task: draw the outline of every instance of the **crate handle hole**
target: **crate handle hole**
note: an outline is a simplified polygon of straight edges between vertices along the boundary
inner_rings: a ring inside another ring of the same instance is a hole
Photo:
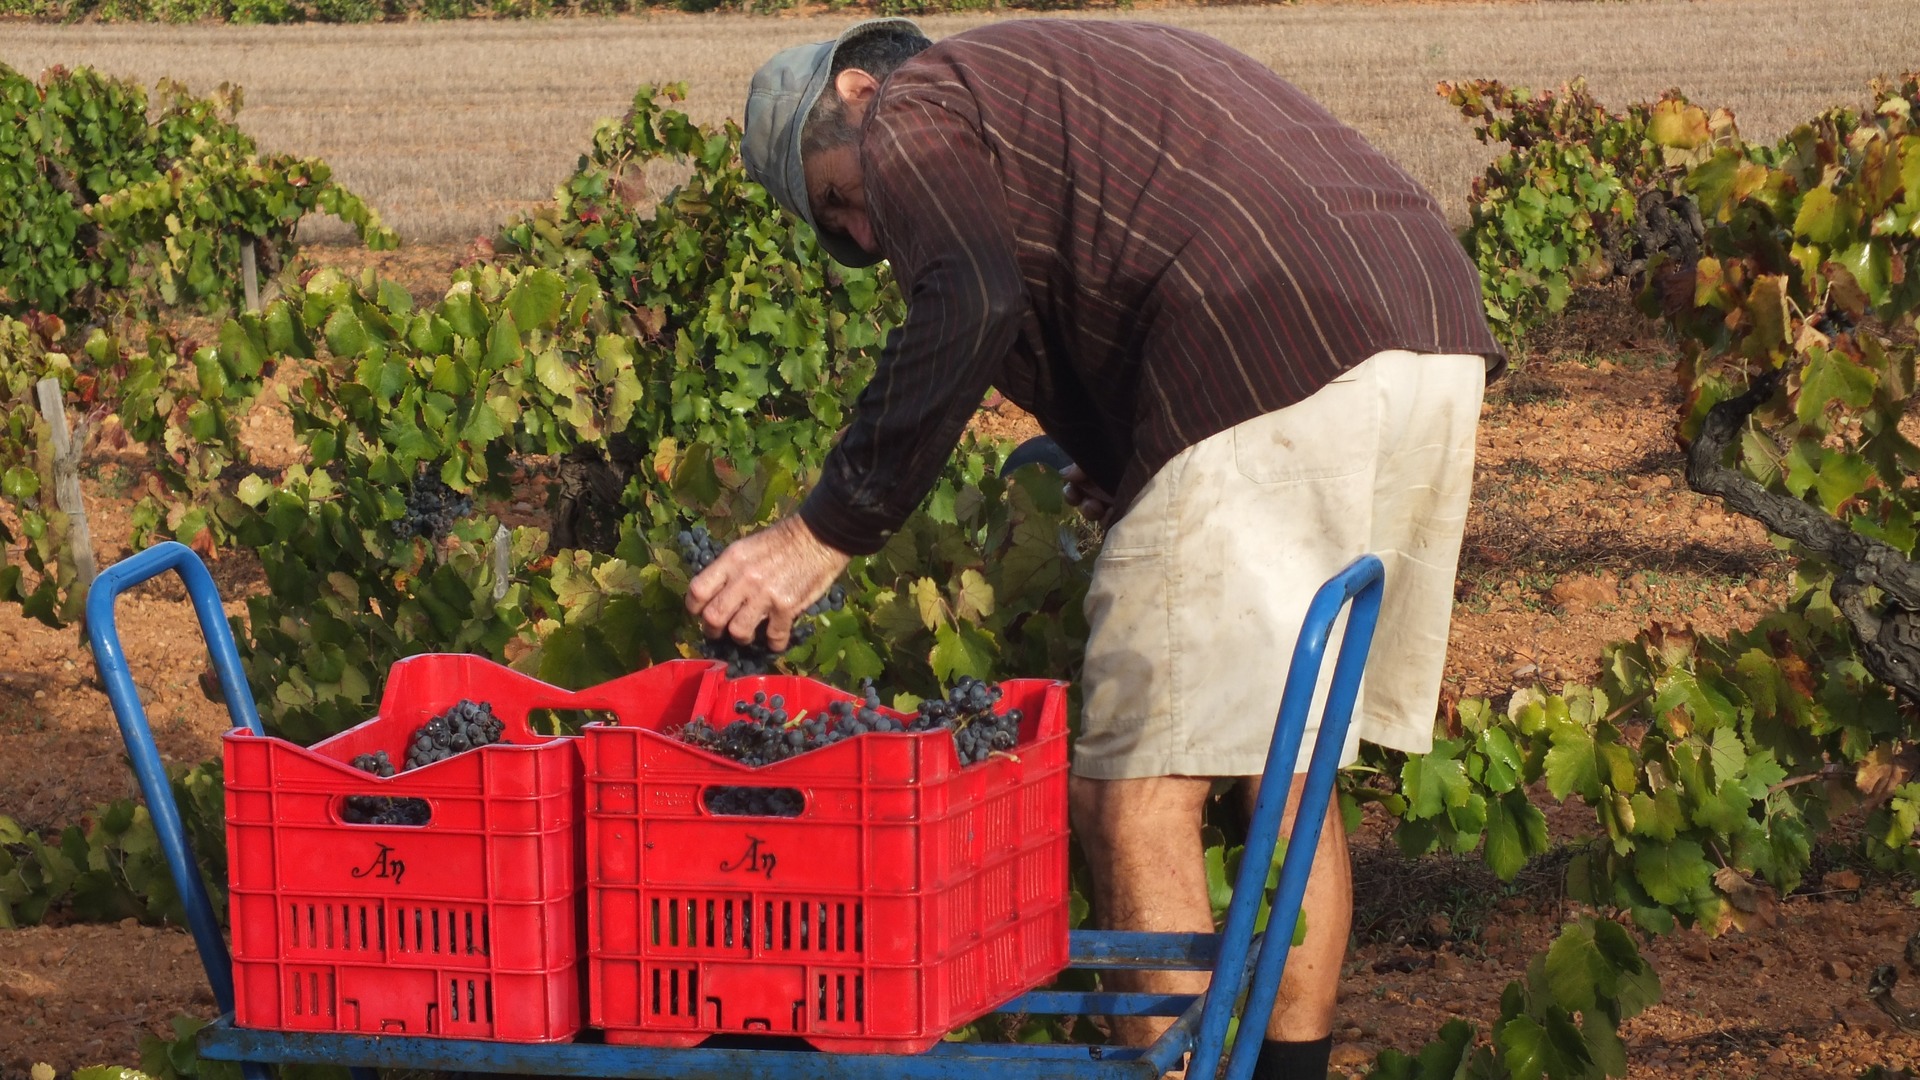
[[[579,735],[583,726],[590,723],[609,725],[619,725],[620,716],[614,710],[587,708],[538,708],[529,710],[527,720],[529,729],[536,734],[558,737]]]
[[[425,799],[402,797],[374,796],[341,796],[334,807],[337,820],[346,825],[421,827],[431,824],[433,810]]]
[[[702,790],[702,803],[708,812],[716,816],[797,817],[804,813],[806,800],[803,792],[793,787],[770,787],[731,785],[713,785]]]

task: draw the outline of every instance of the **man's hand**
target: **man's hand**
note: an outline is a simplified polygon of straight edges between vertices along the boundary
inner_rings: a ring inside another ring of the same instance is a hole
[[[699,618],[709,638],[726,634],[743,643],[752,643],[763,621],[766,625],[766,644],[776,652],[787,648],[794,619],[814,600],[823,595],[846,568],[851,557],[820,541],[799,516],[793,515],[776,522],[773,526],[732,543],[691,583],[685,606]]]
[[[1079,465],[1073,464],[1063,469],[1060,474],[1066,482],[1063,488],[1063,494],[1068,504],[1075,507],[1089,520],[1097,524],[1104,524],[1112,508],[1113,498],[1108,492],[1091,482]]]

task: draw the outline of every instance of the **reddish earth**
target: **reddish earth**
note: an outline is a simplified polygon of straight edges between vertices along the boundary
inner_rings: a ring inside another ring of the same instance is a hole
[[[1671,437],[1674,396],[1670,357],[1651,328],[1609,303],[1571,315],[1490,392],[1482,426],[1475,506],[1463,559],[1447,684],[1458,694],[1499,696],[1517,686],[1595,678],[1601,647],[1654,621],[1687,622],[1710,634],[1747,624],[1784,597],[1789,567],[1756,524],[1728,516],[1685,489]],[[1807,888],[1783,901],[1777,926],[1711,940],[1686,932],[1646,946],[1663,982],[1664,1000],[1625,1029],[1634,1077],[1851,1077],[1869,1066],[1920,1067],[1920,1042],[1867,1003],[1864,981],[1875,965],[1896,962],[1920,919],[1906,895],[1915,886],[1821,860]],[[1353,1074],[1383,1046],[1414,1050],[1453,1015],[1484,1025],[1497,1014],[1499,993],[1574,911],[1560,894],[1557,860],[1542,860],[1509,886],[1495,881],[1475,859],[1404,860],[1375,821],[1356,839],[1357,939],[1345,980],[1335,1063]],[[58,1067],[136,1062],[141,1033],[163,1033],[176,1013],[208,1014],[212,1005],[185,933],[128,924],[34,927],[0,935],[0,1078],[24,1077],[36,1060]],[[79,820],[94,804],[133,792],[111,716],[77,636],[0,614],[0,812],[42,831]],[[122,603],[121,633],[165,757],[185,765],[213,755],[227,718],[198,691],[202,651],[181,589],[162,582]],[[96,454],[86,469],[86,491],[101,563],[127,554],[127,510],[140,479],[133,455]],[[374,259],[424,298],[438,295],[462,251],[432,248]],[[243,558],[228,555],[215,565],[229,607],[260,583]],[[266,416],[251,430],[263,451],[285,448],[285,417]],[[1032,423],[1004,408],[980,423],[995,434],[1024,435]],[[1553,818],[1562,839],[1580,836],[1587,817],[1570,806]],[[366,255],[323,253],[338,264],[365,265]]]

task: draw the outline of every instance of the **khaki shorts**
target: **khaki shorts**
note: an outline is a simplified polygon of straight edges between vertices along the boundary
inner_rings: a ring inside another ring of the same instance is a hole
[[[1342,764],[1355,759],[1359,738],[1412,753],[1429,750],[1448,636],[1455,575],[1467,509],[1486,364],[1480,356],[1424,355],[1394,351],[1377,354],[1294,406],[1252,420],[1195,444],[1163,466],[1105,539],[1085,605],[1090,624],[1082,729],[1074,751],[1073,772],[1097,780],[1158,776],[1242,776],[1262,773],[1294,645],[1311,598],[1322,583],[1363,552],[1378,554],[1386,565],[1383,606]],[[1341,630],[1336,627],[1297,766],[1306,769]]]

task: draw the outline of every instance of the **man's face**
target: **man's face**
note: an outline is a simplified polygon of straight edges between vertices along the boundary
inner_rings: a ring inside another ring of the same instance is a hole
[[[811,154],[804,162],[809,197],[815,220],[819,227],[846,235],[860,248],[870,254],[879,254],[868,215],[861,167],[856,146],[837,146]]]

